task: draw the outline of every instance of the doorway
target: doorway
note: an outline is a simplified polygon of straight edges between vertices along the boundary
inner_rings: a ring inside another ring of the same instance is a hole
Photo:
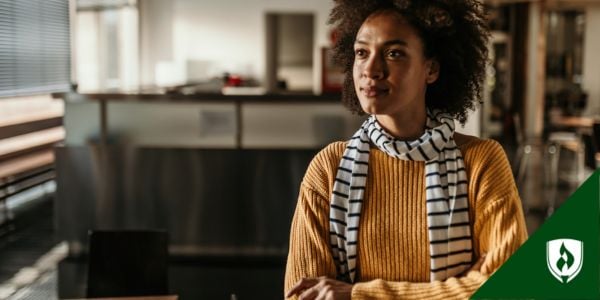
[[[313,88],[313,62],[314,40],[314,15],[310,13],[268,13],[266,16],[266,56],[266,63],[267,67],[266,78],[267,89],[271,92],[312,92]]]

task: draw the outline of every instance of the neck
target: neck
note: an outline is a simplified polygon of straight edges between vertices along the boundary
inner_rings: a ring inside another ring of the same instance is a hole
[[[425,130],[426,118],[426,111],[424,107],[420,112],[405,112],[394,115],[376,115],[376,118],[379,124],[390,134],[399,140],[416,140],[422,135]]]

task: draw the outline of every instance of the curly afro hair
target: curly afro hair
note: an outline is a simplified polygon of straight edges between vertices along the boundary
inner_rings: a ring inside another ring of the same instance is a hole
[[[440,65],[440,73],[438,79],[428,86],[426,94],[426,106],[430,109],[439,109],[451,115],[464,125],[469,110],[474,110],[481,97],[488,55],[487,44],[489,36],[489,31],[481,3],[476,0],[336,0],[328,22],[337,28],[339,36],[334,47],[334,60],[344,68],[344,82],[342,92],[342,101],[353,113],[364,114],[355,91],[352,73],[354,58],[353,44],[358,31],[363,23],[372,13],[383,10],[391,10],[397,12],[417,30],[424,46],[424,55],[428,58],[435,58]]]

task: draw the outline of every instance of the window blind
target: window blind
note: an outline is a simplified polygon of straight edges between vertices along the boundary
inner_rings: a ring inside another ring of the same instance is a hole
[[[68,0],[0,0],[0,97],[8,97],[66,91],[70,88],[70,56],[69,13]]]

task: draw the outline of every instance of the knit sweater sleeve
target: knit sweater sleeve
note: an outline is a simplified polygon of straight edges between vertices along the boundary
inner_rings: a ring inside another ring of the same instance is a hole
[[[408,282],[393,282],[379,279],[355,284],[352,291],[352,299],[464,299],[470,297],[485,281],[496,270],[513,254],[527,238],[526,229],[521,204],[507,159],[500,145],[492,141],[484,141],[475,146],[464,159],[471,162],[470,195],[475,195],[475,199],[469,202],[475,206],[472,212],[471,217],[474,222],[474,245],[476,258],[485,253],[486,257],[479,271],[471,271],[460,277],[452,277],[442,281],[420,283]]]
[[[324,276],[331,278],[336,278],[336,273],[335,267],[329,248],[329,244],[326,238],[325,232],[328,232],[328,228],[324,228],[318,224],[327,224],[327,207],[321,207],[328,202],[321,201],[320,195],[303,184],[301,188],[299,200],[292,223],[292,228],[290,236],[290,249],[287,262],[285,278],[285,292],[289,291],[298,281],[304,278],[314,278]]]
[[[308,168],[304,179],[301,185],[298,200],[291,227],[289,250],[284,283],[284,292],[288,292],[298,281],[304,278],[311,278],[324,276],[332,278],[336,278],[336,269],[332,257],[328,240],[329,236],[328,218],[329,208],[329,201],[327,197],[328,179],[331,175],[326,173],[328,168],[324,167],[340,158],[333,158],[335,145],[331,146],[321,151],[313,160]]]

